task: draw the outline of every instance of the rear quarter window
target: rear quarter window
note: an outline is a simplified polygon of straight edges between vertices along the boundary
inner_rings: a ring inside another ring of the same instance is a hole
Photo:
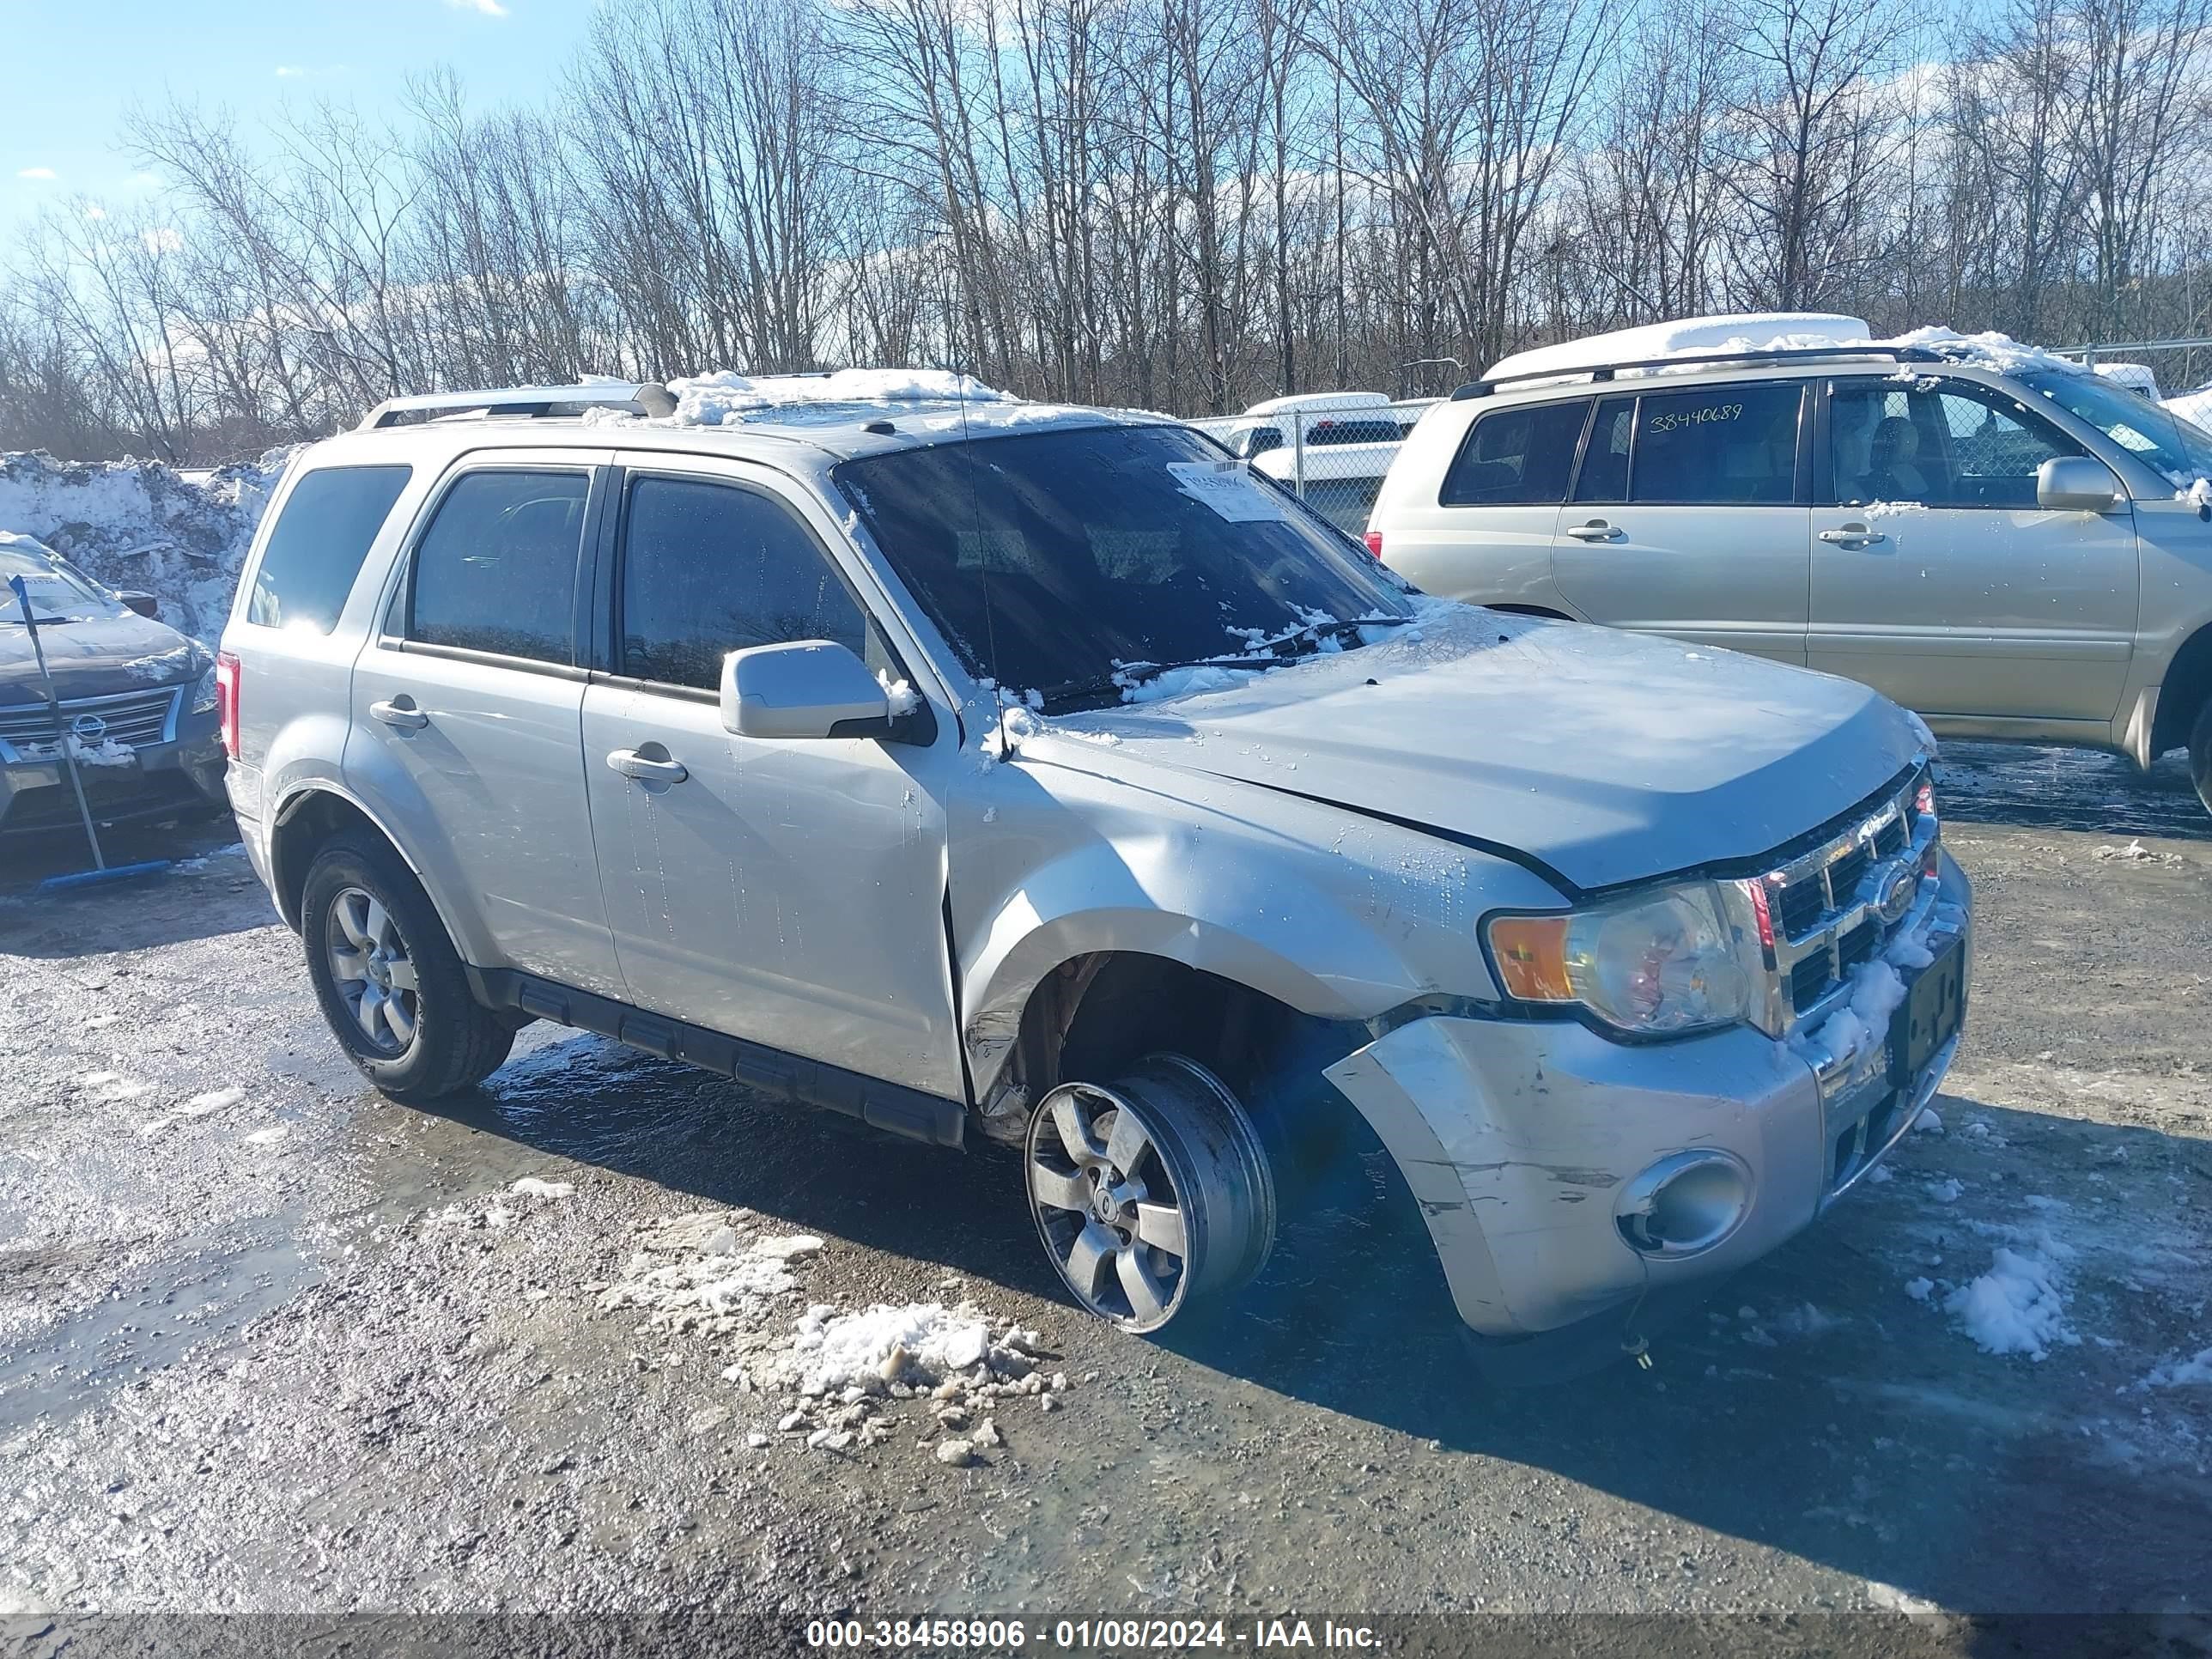
[[[326,635],[333,628],[377,535],[411,475],[410,466],[400,465],[319,468],[296,480],[263,550],[247,603],[246,621],[271,628],[306,628]]]

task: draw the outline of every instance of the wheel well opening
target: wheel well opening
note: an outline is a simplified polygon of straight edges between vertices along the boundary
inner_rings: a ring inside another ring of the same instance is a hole
[[[2150,747],[2152,760],[2187,742],[2199,710],[2212,696],[2212,624],[2207,624],[2185,641],[2166,672],[2160,686]]]
[[[1279,1159],[1297,1148],[1294,1164],[1324,1164],[1341,1152],[1358,1115],[1323,1074],[1323,1068],[1369,1040],[1364,1025],[1311,1017],[1250,988],[1177,962],[1140,953],[1091,954],[1064,963],[1036,988],[1025,1007],[1018,1048],[1018,1080],[1031,1103],[1069,1079],[1109,1083],[1145,1055],[1164,1052],[1184,1054],[1218,1076],[1251,1114]]]
[[[289,803],[277,819],[270,840],[271,882],[281,915],[295,933],[300,928],[302,896],[307,873],[319,848],[340,833],[359,830],[380,841],[389,841],[366,814],[340,796],[324,790],[312,790]]]

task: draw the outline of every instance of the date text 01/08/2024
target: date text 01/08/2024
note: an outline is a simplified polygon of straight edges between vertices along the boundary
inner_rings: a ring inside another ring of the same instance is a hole
[[[1260,1650],[1302,1649],[1364,1650],[1377,1646],[1377,1637],[1370,1626],[1297,1619],[1263,1619],[1237,1626],[1220,1620],[1064,1619],[1035,1623],[1017,1619],[896,1620],[822,1620],[811,1621],[805,1631],[807,1646],[826,1650],[931,1650],[1007,1651],[1030,1646],[1069,1650],[1167,1650],[1244,1648]]]

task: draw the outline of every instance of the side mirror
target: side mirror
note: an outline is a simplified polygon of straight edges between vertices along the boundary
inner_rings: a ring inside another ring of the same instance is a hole
[[[157,598],[150,592],[135,590],[117,591],[117,599],[134,613],[149,619],[158,620],[160,617],[160,608]]]
[[[825,640],[769,645],[734,651],[725,656],[720,686],[720,717],[726,730],[756,738],[878,738],[892,734],[893,720],[888,693],[858,656],[848,647]]]
[[[2040,465],[2037,476],[2037,502],[2040,508],[2102,514],[2113,511],[2123,501],[2119,479],[2104,463],[2088,456],[2054,457]]]

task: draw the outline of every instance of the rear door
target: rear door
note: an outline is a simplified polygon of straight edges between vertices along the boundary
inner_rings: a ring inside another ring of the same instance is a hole
[[[1589,620],[1803,664],[1808,609],[1807,475],[1810,436],[1802,383],[1771,380],[1680,391],[1619,394],[1599,400],[1567,505],[1559,515],[1553,566],[1558,592]]]
[[[1389,564],[1428,592],[1475,603],[1549,602],[1554,531],[1592,404],[1588,397],[1559,402],[1510,404],[1484,412],[1469,428],[1446,471],[1433,507],[1422,507],[1401,514],[1384,552]]]
[[[586,672],[578,657],[581,562],[608,470],[572,450],[489,452],[466,460],[442,480],[397,573],[397,583],[354,668],[347,776],[443,891],[471,907],[482,935],[506,964],[603,995],[619,995],[620,981],[589,833],[580,733]]]
[[[1811,665],[1869,683],[1903,704],[1930,714],[2052,720],[2107,720],[2115,711],[2129,672],[2139,599],[2139,567],[2132,511],[2124,504],[2111,514],[2045,511],[2036,505],[2036,471],[2046,459],[2085,453],[2081,446],[2039,413],[2002,392],[1960,379],[1847,377],[1829,384],[1812,550]]]
[[[583,697],[583,744],[592,824],[629,1000],[655,1012],[947,1098],[965,1098],[953,1012],[945,912],[946,834],[941,796],[959,749],[951,711],[943,710],[927,745],[873,738],[757,739],[725,729],[717,695],[723,656],[735,648],[820,638],[847,644],[887,678],[911,678],[830,550],[836,526],[760,468],[688,459],[625,474],[612,575],[599,603],[612,617],[597,647],[606,661]],[[658,777],[617,770],[618,756],[657,763]]]

